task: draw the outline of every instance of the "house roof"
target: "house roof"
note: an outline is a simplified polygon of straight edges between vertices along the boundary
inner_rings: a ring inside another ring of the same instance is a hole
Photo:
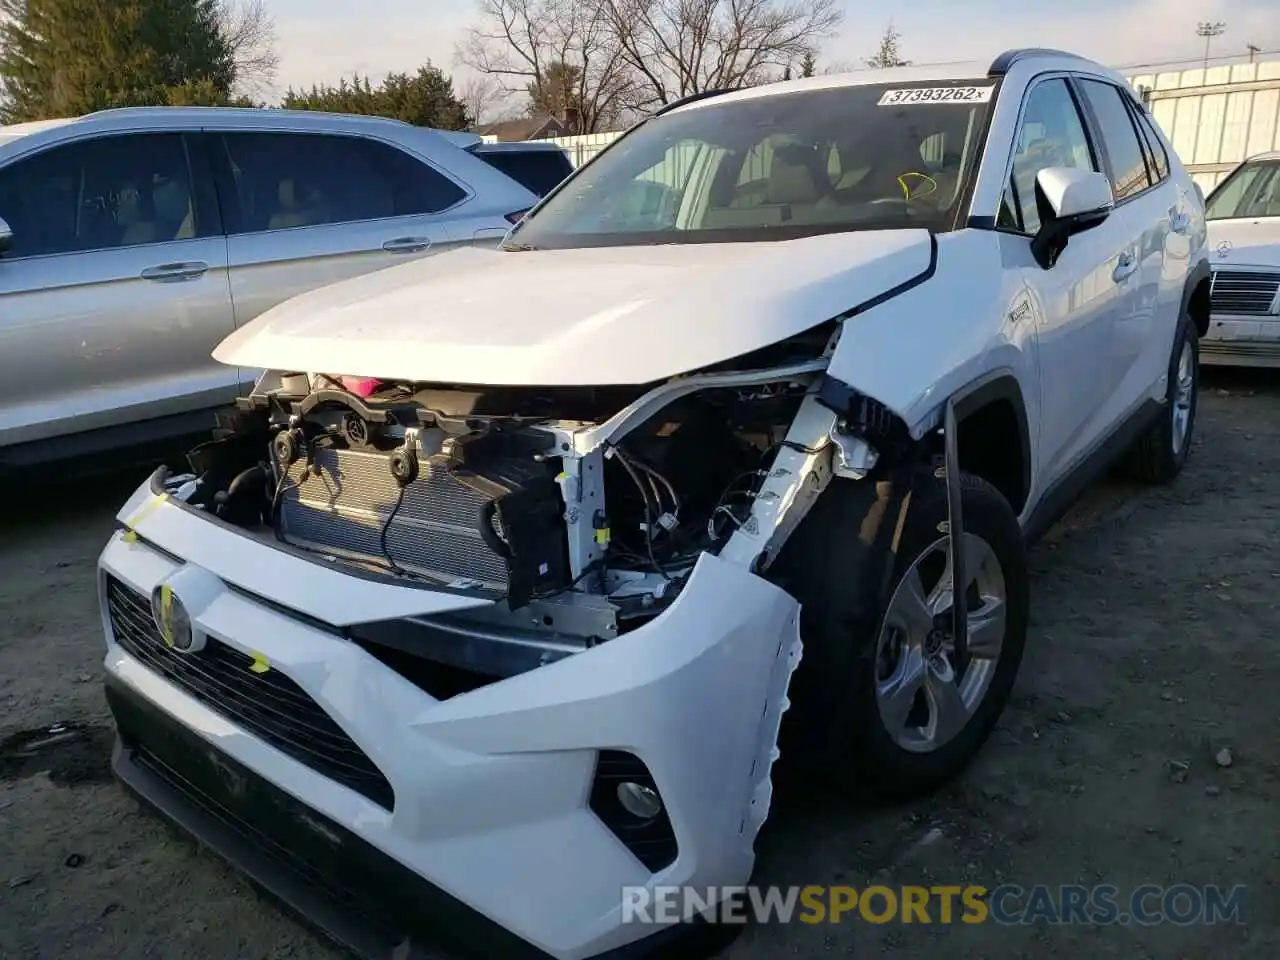
[[[485,136],[493,136],[502,141],[516,141],[530,139],[550,129],[558,133],[563,131],[563,125],[553,117],[544,115],[510,120],[476,126],[475,133]]]

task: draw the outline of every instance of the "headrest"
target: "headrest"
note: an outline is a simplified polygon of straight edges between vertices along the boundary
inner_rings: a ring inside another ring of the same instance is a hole
[[[153,200],[157,218],[164,221],[179,222],[186,218],[191,208],[189,191],[183,178],[172,178],[154,187]]]
[[[772,160],[767,187],[767,202],[777,204],[795,204],[814,203],[820,198],[813,172],[814,152],[810,147],[795,145],[786,145],[775,148]]]

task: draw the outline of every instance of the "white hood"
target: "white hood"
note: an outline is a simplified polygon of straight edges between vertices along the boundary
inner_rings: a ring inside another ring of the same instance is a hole
[[[1257,219],[1210,220],[1207,225],[1208,240],[1207,248],[1212,266],[1267,267],[1280,269],[1280,216]]]
[[[237,366],[458,384],[567,386],[648,383],[751,352],[809,329],[924,273],[931,266],[931,240],[926,230],[834,234],[784,242],[639,246],[555,251],[507,252],[483,248],[463,248],[331,285],[284,302],[231,335],[213,352],[216,360]]]

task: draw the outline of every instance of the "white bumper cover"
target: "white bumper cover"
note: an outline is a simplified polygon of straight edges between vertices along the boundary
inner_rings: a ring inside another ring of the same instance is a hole
[[[787,593],[736,565],[705,554],[670,609],[643,627],[559,662],[439,702],[325,623],[342,625],[473,605],[460,597],[341,573],[332,566],[252,539],[170,501],[154,498],[144,485],[119,514],[134,532],[115,534],[99,559],[103,588],[110,577],[146,598],[180,569],[195,570],[206,586],[188,609],[196,631],[280,670],[320,705],[385,775],[396,795],[393,812],[326,777],[260,739],[134,658],[115,642],[104,602],[108,676],[248,768],[475,910],[552,956],[571,960],[594,956],[656,932],[653,927],[622,922],[622,887],[649,884],[737,885],[746,882],[752,869],[754,839],[769,809],[771,767],[789,679],[799,660],[798,605]],[[642,759],[658,786],[677,839],[678,853],[672,864],[654,876],[587,806],[598,750],[624,750]]]

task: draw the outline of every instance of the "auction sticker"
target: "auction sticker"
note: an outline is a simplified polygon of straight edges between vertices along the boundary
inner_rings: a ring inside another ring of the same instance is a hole
[[[990,101],[994,90],[994,85],[960,86],[896,89],[886,90],[878,102],[878,106],[890,106],[916,104],[955,103],[985,103]]]

